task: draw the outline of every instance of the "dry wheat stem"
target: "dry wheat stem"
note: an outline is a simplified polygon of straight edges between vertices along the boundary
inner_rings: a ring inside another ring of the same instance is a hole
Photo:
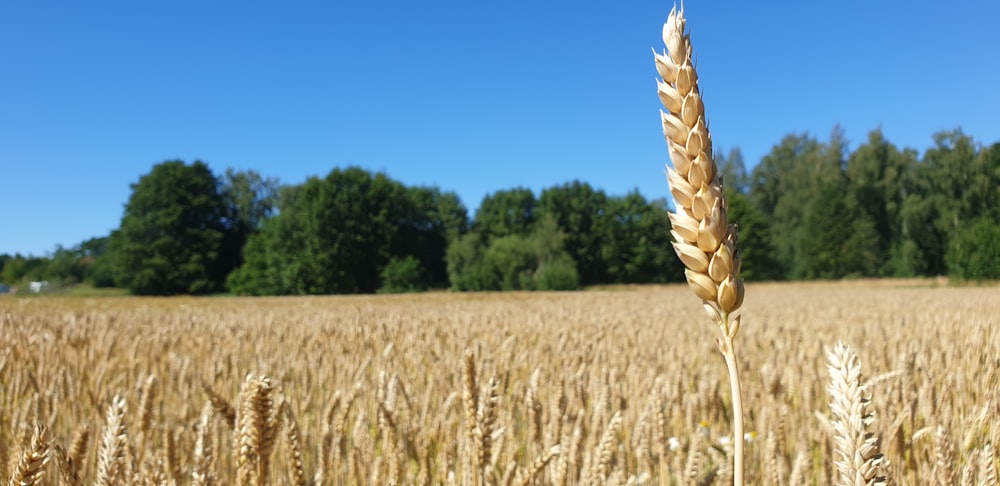
[[[719,327],[721,335],[716,342],[725,359],[730,379],[733,406],[734,464],[734,483],[743,485],[744,430],[742,408],[742,394],[733,340],[740,327],[742,305],[745,293],[743,281],[739,276],[741,264],[736,226],[728,224],[726,199],[721,176],[713,158],[711,137],[698,84],[698,76],[692,60],[692,48],[689,34],[685,32],[684,11],[671,10],[663,29],[663,39],[668,51],[663,54],[654,54],[656,67],[661,78],[658,82],[658,94],[666,110],[660,113],[672,165],[666,168],[668,182],[675,201],[675,212],[669,214],[674,249],[686,268],[685,273],[689,286],[702,301],[709,316]]]

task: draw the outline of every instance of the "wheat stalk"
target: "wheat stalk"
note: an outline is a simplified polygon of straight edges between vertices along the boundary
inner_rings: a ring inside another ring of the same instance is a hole
[[[871,408],[871,394],[861,387],[861,368],[857,355],[840,342],[828,354],[828,369],[831,381],[827,389],[831,399],[830,405],[833,418],[835,462],[839,475],[837,484],[842,486],[883,485],[887,484],[885,476],[879,474],[883,459],[878,448],[878,438],[868,430],[874,420],[874,412]]]
[[[728,224],[726,199],[722,180],[712,154],[712,142],[699,89],[697,73],[692,60],[692,48],[683,10],[671,10],[663,29],[663,39],[668,51],[663,54],[654,54],[656,67],[661,78],[658,82],[658,94],[666,110],[661,112],[661,120],[673,167],[666,167],[668,183],[675,202],[675,211],[669,214],[676,253],[684,265],[687,282],[721,332],[717,344],[726,361],[730,379],[733,405],[734,453],[733,473],[735,485],[743,485],[743,427],[742,396],[733,341],[740,327],[741,308],[745,293],[743,281],[739,276],[741,264],[736,226]]]

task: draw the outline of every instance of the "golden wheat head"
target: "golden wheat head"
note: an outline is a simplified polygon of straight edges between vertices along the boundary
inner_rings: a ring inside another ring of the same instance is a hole
[[[658,82],[658,93],[665,110],[661,110],[661,119],[672,165],[666,169],[669,186],[675,201],[675,211],[669,215],[674,239],[674,249],[686,268],[685,275],[696,296],[703,300],[710,316],[721,325],[725,320],[720,313],[734,316],[727,334],[734,336],[739,328],[739,311],[745,294],[743,281],[739,276],[741,262],[738,249],[736,226],[728,224],[726,199],[721,178],[712,154],[712,142],[698,85],[698,76],[692,60],[690,37],[685,31],[683,10],[672,9],[663,29],[663,38],[668,53],[655,54],[656,67],[661,78]]]
[[[836,485],[868,485],[875,486],[888,484],[886,478],[882,473],[883,457],[878,448],[878,439],[871,430],[875,415],[871,402],[871,394],[861,386],[861,367],[856,354],[840,342],[828,354],[828,369],[831,379],[828,389],[831,401],[830,405],[833,418],[835,462],[839,475]]]

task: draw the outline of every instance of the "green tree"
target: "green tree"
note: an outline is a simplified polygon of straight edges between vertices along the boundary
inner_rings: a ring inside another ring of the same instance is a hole
[[[879,243],[875,225],[850,194],[845,192],[846,180],[839,183],[829,183],[822,185],[806,210],[800,256],[797,262],[796,274],[808,279],[837,279],[847,277],[871,277],[878,268]]]
[[[521,282],[515,274],[522,270],[529,273],[533,252],[526,247],[529,236],[534,228],[538,211],[536,198],[530,189],[523,188],[497,191],[483,198],[472,222],[470,232],[450,242],[446,255],[446,265],[451,288],[455,290],[474,291],[510,289],[521,289]],[[525,282],[530,282],[530,277],[526,277]]]
[[[715,155],[717,165],[723,178],[724,187],[738,193],[747,193],[750,188],[750,175],[747,171],[742,153],[738,147],[734,147],[726,154],[719,152]]]
[[[60,244],[44,265],[35,273],[31,276],[33,280],[44,280],[49,281],[51,286],[57,288],[72,286],[83,281],[86,268],[84,260],[79,248],[63,248]]]
[[[583,285],[591,285],[608,281],[607,266],[601,257],[602,234],[599,230],[600,222],[604,215],[609,202],[608,196],[602,191],[593,189],[589,184],[578,181],[573,182],[545,189],[540,196],[538,205],[541,213],[553,216],[560,231],[565,235],[563,246],[571,258],[576,262],[579,279]]]
[[[419,259],[410,255],[403,258],[392,258],[381,271],[381,286],[378,293],[402,293],[415,292],[427,290],[427,285],[424,271]]]
[[[485,197],[482,201],[473,220],[472,229],[480,233],[484,238],[484,243],[488,244],[491,239],[515,234],[525,236],[530,234],[535,222],[537,201],[531,190],[526,188],[517,188],[506,190],[499,190]]]
[[[135,294],[150,295],[199,294],[220,290],[226,273],[220,256],[226,231],[223,220],[226,210],[225,202],[219,190],[219,183],[206,164],[198,160],[189,166],[178,160],[160,163],[131,187],[132,191],[119,229],[112,241],[112,247],[115,254],[115,280]]]
[[[439,188],[410,187],[406,190],[405,201],[401,206],[402,212],[396,222],[397,230],[391,246],[391,253],[396,256],[411,255],[417,258],[424,273],[425,285],[442,288],[448,287],[448,272],[446,262],[446,253],[449,244],[467,231],[468,225],[467,210],[454,192],[442,192]]]
[[[935,147],[927,150],[913,172],[901,212],[901,221],[908,240],[912,242],[906,255],[917,260],[913,265],[923,275],[943,275],[948,273],[947,255],[951,238],[970,226],[978,219],[995,211],[1000,197],[997,192],[1000,181],[995,154],[992,150],[980,150],[974,140],[958,130],[934,134]]]
[[[482,237],[479,232],[471,231],[452,241],[448,246],[446,259],[448,275],[451,289],[457,291],[479,291],[495,289],[499,289],[499,281],[494,274],[487,272],[483,264],[483,254],[486,248],[482,241]]]
[[[579,276],[576,269],[576,264],[564,248],[566,236],[559,228],[554,216],[545,213],[537,223],[533,232],[528,235],[512,234],[492,239],[488,245],[482,245],[482,236],[476,231],[472,231],[452,244],[448,251],[449,273],[453,289],[463,291],[506,290],[573,290],[579,287]]]
[[[393,255],[393,245],[397,240],[401,221],[412,221],[412,207],[405,187],[382,173],[373,174],[360,168],[353,167],[345,169],[335,169],[322,179],[314,177],[297,186],[286,187],[281,193],[278,215],[267,219],[258,233],[251,235],[244,252],[245,263],[229,277],[230,291],[246,294],[301,294],[372,293],[380,288],[382,272],[392,258],[406,255]]]
[[[110,251],[111,236],[92,238],[81,242],[78,246],[84,269],[83,280],[95,287],[115,287],[113,255]]]
[[[488,280],[500,286],[490,290],[575,290],[579,284],[579,278],[575,270],[576,264],[563,247],[566,236],[560,229],[553,215],[544,215],[538,222],[534,231],[529,235],[512,234],[493,240],[483,255],[482,271],[491,276]]]
[[[534,290],[533,275],[537,264],[534,252],[527,237],[517,234],[511,234],[493,240],[483,255],[482,270],[489,277],[485,280],[497,286],[483,290],[502,290],[506,291],[521,290]]]
[[[601,257],[606,264],[610,283],[662,283],[683,280],[683,269],[672,248],[669,222],[665,200],[650,202],[634,190],[623,197],[611,198],[601,223],[602,240]]]
[[[844,155],[844,143],[841,131],[834,129],[830,145],[820,143],[813,137],[804,134],[787,136],[767,154],[753,170],[750,192],[754,204],[771,223],[776,258],[782,268],[789,272],[787,278],[801,278],[805,276],[797,272],[804,267],[801,260],[807,256],[802,254],[801,242],[805,236],[804,223],[807,209],[824,184],[838,184],[843,175]]]
[[[266,178],[255,171],[238,171],[229,167],[221,178],[221,192],[226,206],[225,221],[227,228],[226,237],[224,242],[223,261],[224,270],[226,274],[242,264],[242,252],[250,235],[259,230],[264,220],[272,215],[276,208],[280,184],[278,179],[270,177]]]
[[[728,217],[729,222],[737,224],[740,250],[742,265],[741,276],[749,281],[758,280],[779,280],[784,278],[785,273],[775,256],[770,225],[767,218],[758,210],[753,205],[748,195],[727,187]]]
[[[901,151],[885,139],[880,129],[869,132],[868,141],[857,148],[848,158],[846,172],[849,182],[849,190],[873,224],[879,237],[878,255],[879,269],[875,274],[883,276],[916,276],[908,232],[903,217],[903,204],[912,185],[913,172],[917,163],[916,152],[909,149]]]
[[[960,230],[952,240],[946,257],[950,275],[961,280],[991,280],[1000,279],[1000,225],[994,220],[984,217],[967,227]]]
[[[41,273],[47,265],[47,259],[39,257],[23,256],[20,254],[16,254],[12,257],[8,257],[4,264],[2,272],[0,272],[0,283],[11,285],[18,285],[24,283]]]

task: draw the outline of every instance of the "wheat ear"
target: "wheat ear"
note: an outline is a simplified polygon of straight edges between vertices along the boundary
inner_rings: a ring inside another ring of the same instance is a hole
[[[292,476],[292,484],[299,486],[303,486],[307,484],[306,476],[304,468],[303,451],[300,428],[291,407],[287,402],[283,402],[280,411],[284,414],[285,430],[285,437],[288,447],[288,457],[291,468]]]
[[[191,486],[210,486],[214,483],[214,478],[212,474],[213,456],[213,449],[212,438],[210,428],[210,422],[214,407],[209,400],[203,407],[197,427],[194,456],[191,473]]]
[[[998,481],[994,448],[992,444],[987,443],[983,448],[979,457],[980,465],[980,484],[987,486],[996,486]]]
[[[661,112],[661,119],[672,165],[666,168],[669,187],[675,201],[675,211],[670,214],[674,250],[685,266],[686,280],[722,333],[716,342],[725,359],[730,377],[733,408],[734,461],[733,468],[735,485],[743,485],[743,459],[744,453],[742,400],[738,369],[733,342],[740,327],[740,312],[745,293],[743,281],[739,276],[741,264],[736,226],[728,224],[726,199],[721,178],[712,154],[712,142],[699,89],[697,73],[693,63],[690,36],[685,30],[684,10],[671,10],[663,29],[663,39],[668,52],[654,55],[656,67],[661,78],[658,82],[658,94],[666,110]]]
[[[84,469],[87,450],[89,446],[91,433],[89,425],[85,424],[78,427],[65,458],[65,475],[69,477],[68,484],[81,484],[80,479],[85,473]]]
[[[24,449],[19,456],[8,483],[11,486],[28,486],[40,484],[45,472],[45,468],[50,459],[50,446],[46,436],[46,430],[40,426],[36,426],[30,439],[25,445]]]
[[[265,376],[259,377],[249,374],[246,379],[241,394],[241,401],[237,416],[236,447],[238,470],[238,484],[245,485],[254,484],[261,486],[266,485],[269,477],[270,454],[273,448],[282,419],[275,406],[273,397],[274,389],[271,379]],[[256,475],[256,481],[252,480]]]
[[[828,354],[828,369],[831,380],[828,390],[831,400],[830,405],[833,419],[835,462],[839,475],[836,484],[842,486],[887,485],[886,477],[879,474],[883,458],[878,449],[878,439],[869,429],[874,420],[874,412],[871,408],[871,394],[861,387],[861,368],[857,355],[840,342]]]
[[[481,435],[477,437],[477,430],[479,434],[482,430],[478,427],[477,412],[479,408],[479,400],[475,357],[471,349],[465,349],[463,364],[463,399],[465,406],[466,429],[469,435],[466,454],[470,459],[470,465],[472,472],[472,486],[480,486],[480,456]]]
[[[956,477],[954,467],[956,460],[955,446],[949,437],[945,428],[939,425],[935,430],[934,437],[935,463],[933,469],[933,474],[938,484],[956,484]]]
[[[535,459],[528,468],[526,473],[520,474],[515,484],[518,486],[526,486],[532,481],[537,478],[543,469],[557,456],[561,454],[561,445],[555,445],[549,449],[549,451],[543,455]]]
[[[203,384],[202,387],[209,400],[213,407],[230,429],[234,429],[236,425],[236,419],[237,411],[227,400],[216,392],[207,384]]]
[[[121,483],[125,476],[125,459],[127,452],[128,442],[127,431],[124,419],[127,410],[125,399],[120,395],[116,395],[112,400],[106,415],[106,421],[98,456],[98,472],[96,484],[102,486]]]

